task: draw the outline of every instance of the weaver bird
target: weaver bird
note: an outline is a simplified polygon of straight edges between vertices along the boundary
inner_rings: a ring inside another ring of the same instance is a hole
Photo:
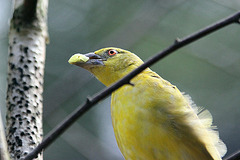
[[[158,74],[147,68],[131,80],[131,85],[124,85],[112,93],[111,100],[111,108],[112,122],[116,139],[119,147],[126,160],[214,160],[220,160],[222,156],[226,153],[226,145],[219,139],[218,132],[213,130],[211,114],[206,110],[199,109],[191,100],[189,96],[183,94],[173,85],[159,76]],[[138,56],[126,50],[111,47],[101,49],[97,51],[85,54],[75,54],[69,59],[69,63],[79,66],[89,71],[96,76],[97,79],[107,86],[117,81],[144,63]]]

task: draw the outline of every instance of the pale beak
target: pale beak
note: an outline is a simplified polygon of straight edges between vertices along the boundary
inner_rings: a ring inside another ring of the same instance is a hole
[[[84,54],[80,54],[78,53],[73,55],[68,61],[71,65],[72,64],[82,67],[87,66],[104,65],[103,61],[105,60],[105,59],[101,57],[101,56],[94,53],[95,52],[89,52],[91,53]]]

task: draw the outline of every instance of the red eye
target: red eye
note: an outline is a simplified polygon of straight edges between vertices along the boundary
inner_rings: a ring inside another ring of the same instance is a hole
[[[111,56],[112,56],[118,53],[116,50],[111,49],[111,50],[108,51],[108,55]]]

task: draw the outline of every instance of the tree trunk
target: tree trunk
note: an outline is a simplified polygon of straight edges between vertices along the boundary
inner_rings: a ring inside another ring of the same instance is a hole
[[[9,38],[9,48],[8,71],[7,108],[7,120],[6,133],[9,152],[12,159],[20,159],[24,157],[36,147],[42,140],[43,133],[42,128],[42,108],[43,106],[42,101],[43,83],[46,43],[48,38],[47,31],[47,14],[48,0],[15,0],[13,16],[11,20]],[[36,159],[41,160],[43,155],[40,153]]]
[[[9,154],[8,152],[6,140],[4,127],[1,114],[0,112],[0,160],[10,160]]]

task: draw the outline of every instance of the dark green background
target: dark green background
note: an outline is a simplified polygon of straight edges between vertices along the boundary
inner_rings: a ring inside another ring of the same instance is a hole
[[[50,43],[47,48],[45,75],[44,110],[44,130],[45,134],[80,104],[84,102],[88,95],[92,95],[105,87],[86,71],[68,64],[67,61],[71,55],[78,52],[83,53],[94,51],[103,47],[113,46],[127,49],[135,53],[145,60],[173,43],[176,37],[183,37],[235,12],[240,9],[240,0],[234,0],[158,0],[133,0],[129,1],[117,0],[50,0],[49,7],[49,25]],[[218,126],[221,138],[228,146],[228,155],[239,149],[240,133],[240,62],[240,26],[236,24],[227,27],[196,42],[172,54],[151,67],[155,71],[175,85],[181,90],[190,95],[197,105],[206,107],[212,114],[214,119],[214,125]],[[45,159],[58,160],[74,160],[78,159],[105,160],[123,160],[115,141],[111,124],[110,109],[110,98],[107,98],[80,119],[44,152]],[[5,114],[5,107],[7,60],[8,22],[11,16],[11,1],[0,0],[0,99],[1,111]]]

